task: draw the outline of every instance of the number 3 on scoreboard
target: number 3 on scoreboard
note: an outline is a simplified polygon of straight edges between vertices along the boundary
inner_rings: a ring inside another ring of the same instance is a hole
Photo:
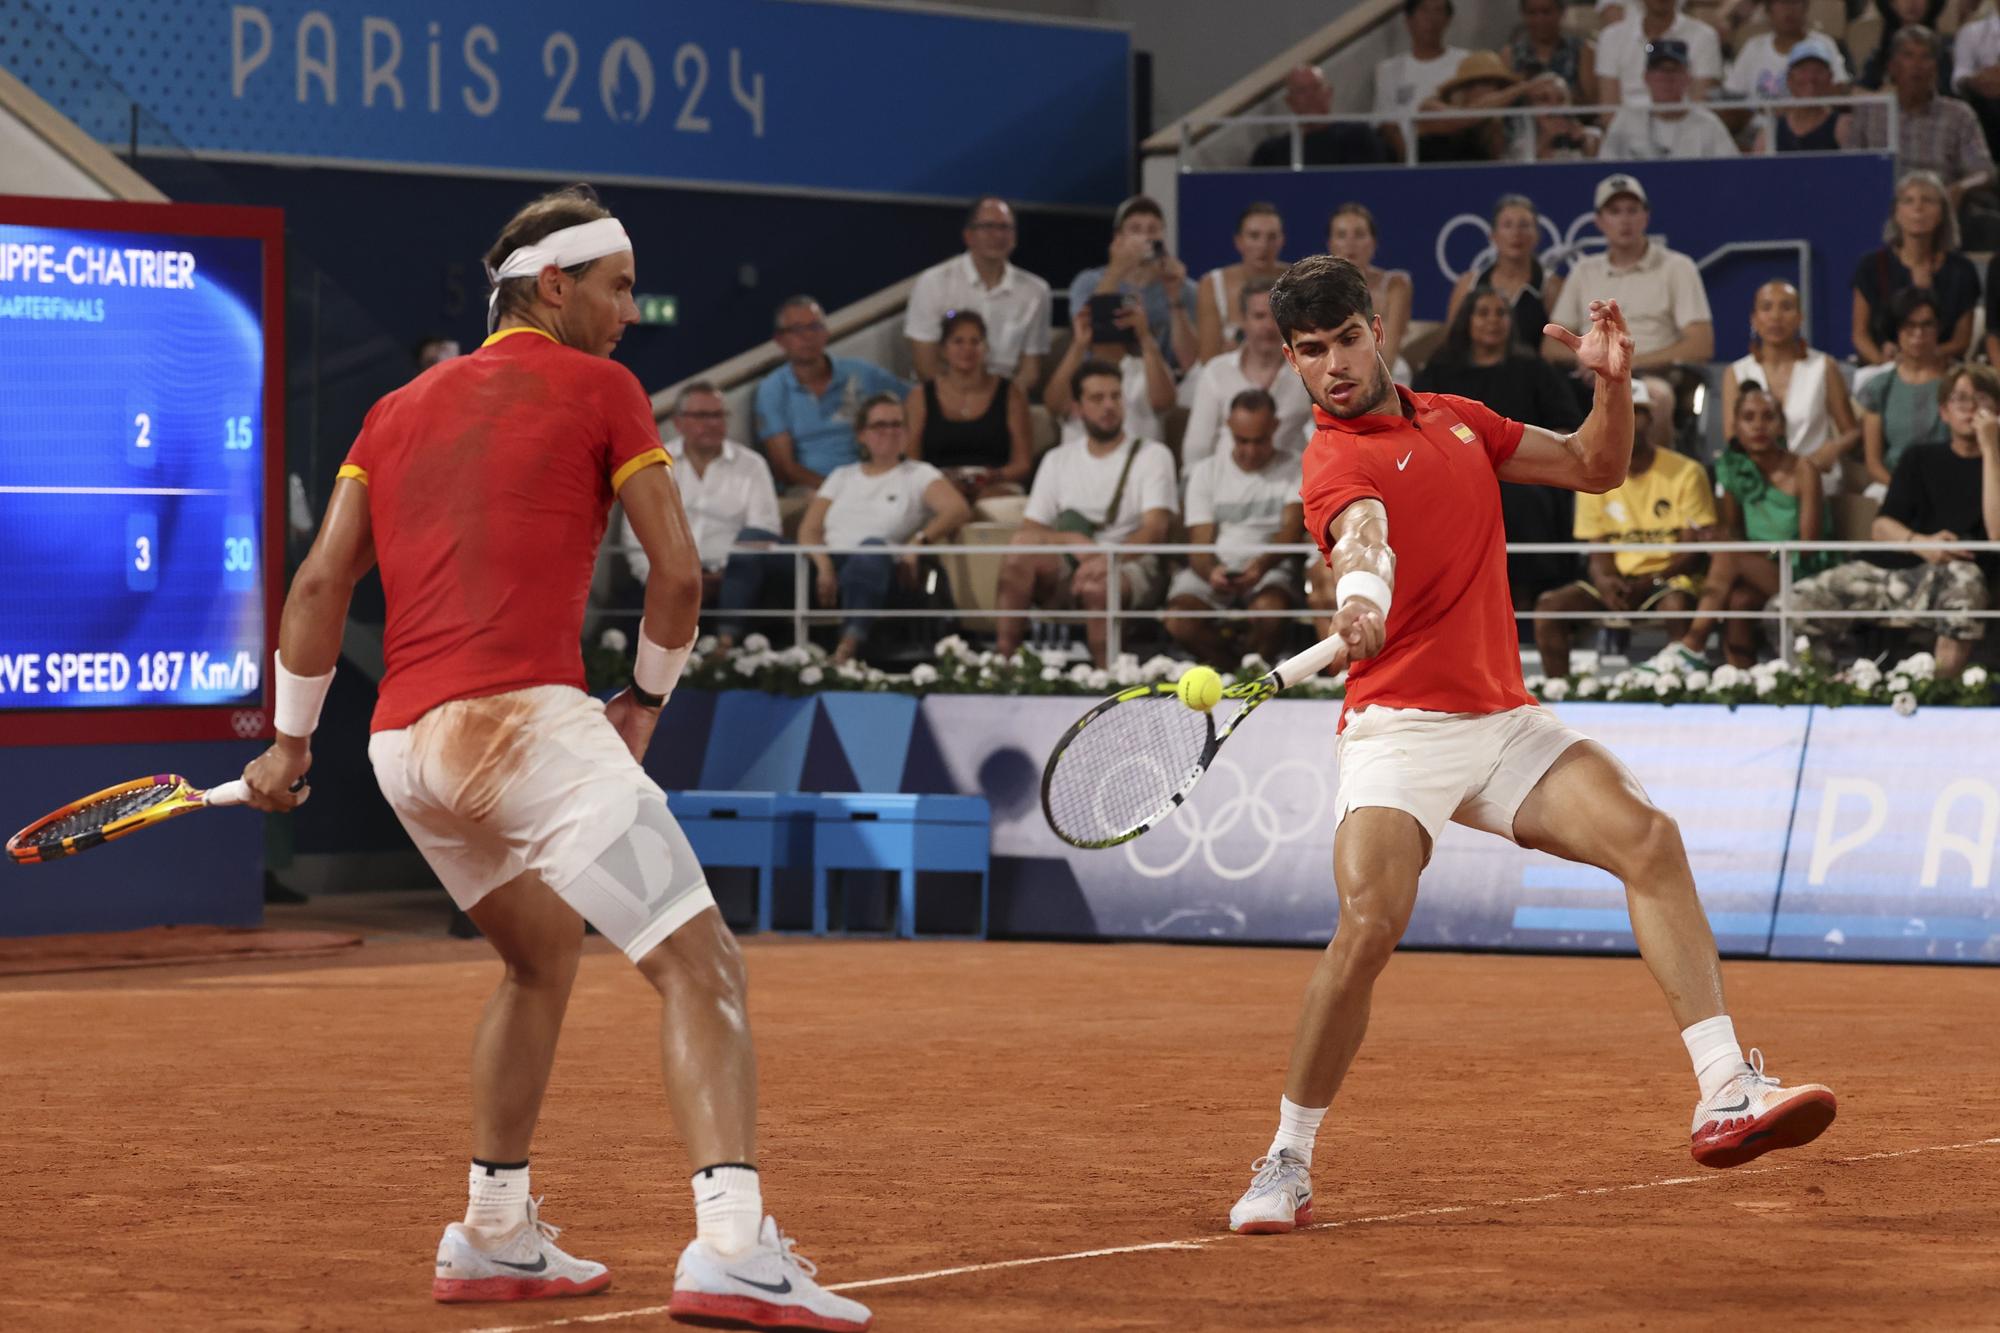
[[[134,591],[152,591],[157,587],[159,558],[157,518],[149,513],[128,514],[125,535],[125,576],[128,588]]]

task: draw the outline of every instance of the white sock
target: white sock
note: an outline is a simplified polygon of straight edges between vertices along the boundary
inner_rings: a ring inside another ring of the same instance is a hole
[[[731,1163],[711,1166],[695,1173],[691,1180],[695,1201],[698,1240],[725,1254],[740,1253],[756,1245],[763,1214],[759,1174],[755,1168],[746,1164]]]
[[[1726,1015],[1719,1015],[1687,1027],[1681,1033],[1698,1081],[1702,1101],[1708,1100],[1747,1067],[1730,1018]]]
[[[469,1201],[464,1224],[487,1239],[499,1239],[526,1222],[530,1187],[530,1170],[527,1161],[516,1164],[493,1163],[474,1158],[472,1162],[469,1177]]]
[[[1279,1128],[1269,1150],[1271,1156],[1283,1149],[1290,1149],[1310,1164],[1313,1158],[1317,1130],[1329,1108],[1309,1108],[1300,1106],[1281,1095]]]

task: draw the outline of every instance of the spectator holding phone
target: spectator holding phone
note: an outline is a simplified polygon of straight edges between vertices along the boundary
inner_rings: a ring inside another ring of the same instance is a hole
[[[1044,393],[1044,406],[1062,426],[1062,442],[1068,443],[1082,438],[1085,432],[1074,393],[1075,375],[1087,361],[1107,365],[1121,374],[1124,427],[1140,439],[1161,439],[1160,415],[1175,406],[1177,385],[1143,310],[1135,300],[1115,294],[1100,294],[1090,297],[1073,315],[1073,337],[1050,377]]]
[[[1071,315],[1084,308],[1091,296],[1129,296],[1137,299],[1155,341],[1161,345],[1168,364],[1179,371],[1191,367],[1198,361],[1198,340],[1192,317],[1198,292],[1184,265],[1166,249],[1164,215],[1158,203],[1146,195],[1135,195],[1122,202],[1115,213],[1107,264],[1079,272],[1070,286]],[[1049,392],[1066,381],[1062,373],[1051,374]]]

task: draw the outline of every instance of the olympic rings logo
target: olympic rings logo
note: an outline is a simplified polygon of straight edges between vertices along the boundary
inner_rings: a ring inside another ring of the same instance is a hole
[[[1216,758],[1193,799],[1181,805],[1172,817],[1145,837],[1125,845],[1127,861],[1136,872],[1149,879],[1165,879],[1181,872],[1199,850],[1208,869],[1220,879],[1239,882],[1260,873],[1271,862],[1280,846],[1296,842],[1316,830],[1330,797],[1325,777],[1315,765],[1299,759],[1284,760],[1264,770],[1253,788],[1243,770],[1231,760]],[[1187,840],[1177,855],[1164,865],[1149,864],[1139,856],[1141,846],[1158,845],[1169,828],[1177,831]],[[1225,865],[1218,855],[1218,846],[1233,834],[1246,846],[1254,840],[1258,851],[1247,865]],[[1297,810],[1281,810],[1269,797],[1274,782],[1280,792],[1299,794],[1296,804],[1288,798],[1286,805]],[[1218,802],[1201,800],[1216,795],[1218,783],[1225,775],[1234,782],[1234,794]],[[1237,832],[1247,819],[1248,828]]]
[[[232,729],[236,735],[245,739],[254,738],[265,731],[266,715],[260,710],[238,710],[231,713]]]
[[[1463,272],[1476,272],[1493,262],[1496,256],[1490,221],[1485,215],[1462,212],[1446,221],[1439,231],[1435,246],[1435,260],[1442,276],[1449,282],[1456,282]],[[1605,245],[1601,235],[1586,239],[1580,234],[1595,223],[1595,213],[1579,214],[1566,229],[1559,229],[1553,219],[1537,213],[1537,226],[1550,243],[1536,255],[1545,268],[1553,270]],[[1481,247],[1462,269],[1453,266],[1448,256],[1449,242],[1456,232],[1462,227],[1470,227],[1482,237]]]

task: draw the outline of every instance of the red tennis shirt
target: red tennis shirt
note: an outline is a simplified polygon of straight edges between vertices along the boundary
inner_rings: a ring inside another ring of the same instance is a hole
[[[375,404],[339,473],[368,486],[371,526],[386,599],[385,662],[372,731],[405,728],[440,703],[548,684],[586,687],[579,640],[589,587],[612,499],[630,475],[653,463],[666,463],[649,398],[625,366],[565,346],[535,329],[514,328],[495,335],[470,356],[445,361]]]
[[[1368,497],[1382,501],[1387,513],[1389,543],[1396,556],[1392,604],[1383,652],[1350,668],[1341,726],[1352,711],[1373,705],[1451,713],[1489,714],[1532,704],[1522,677],[1505,560],[1505,537],[1496,471],[1518,448],[1525,427],[1469,399],[1442,394],[1417,394],[1397,385],[1401,415],[1368,414],[1342,421],[1314,407],[1318,428],[1306,451],[1301,493],[1307,526],[1324,554],[1330,555],[1328,525],[1346,506]]]

